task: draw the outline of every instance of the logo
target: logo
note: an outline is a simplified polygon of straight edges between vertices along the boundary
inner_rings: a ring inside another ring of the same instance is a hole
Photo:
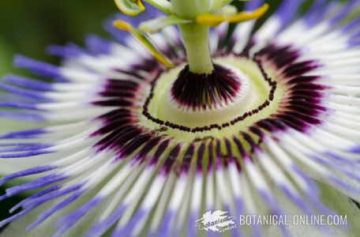
[[[220,232],[221,233],[236,228],[236,225],[234,220],[232,216],[231,216],[225,211],[218,210],[214,211],[207,211],[207,212],[203,214],[202,218],[201,218],[196,221],[197,227],[201,230],[216,232]]]

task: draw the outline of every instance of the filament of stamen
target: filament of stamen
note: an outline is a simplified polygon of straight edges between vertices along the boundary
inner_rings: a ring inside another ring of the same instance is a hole
[[[173,67],[173,65],[171,61],[154,46],[146,36],[147,35],[142,34],[142,32],[136,29],[130,24],[124,21],[118,20],[114,22],[114,26],[119,29],[129,32],[135,38],[140,42],[141,42],[144,47],[148,49],[153,56],[161,63],[167,67],[169,68]]]
[[[268,4],[264,4],[259,8],[252,12],[240,12],[234,15],[226,16],[228,15],[222,15],[208,14],[208,13],[201,15],[197,16],[196,21],[200,24],[212,26],[215,26],[223,22],[236,23],[257,19],[264,15],[268,10],[269,9],[269,5]]]

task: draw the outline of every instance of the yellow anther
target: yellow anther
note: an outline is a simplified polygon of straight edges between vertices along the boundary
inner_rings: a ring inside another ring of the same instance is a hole
[[[116,28],[117,28],[121,30],[129,32],[132,36],[140,42],[144,47],[148,49],[150,53],[154,56],[155,59],[164,65],[169,68],[171,68],[174,66],[172,62],[163,54],[158,50],[146,35],[141,31],[135,28],[130,24],[127,22],[121,20],[117,20],[113,23]]]
[[[119,29],[125,31],[130,32],[134,29],[131,24],[130,24],[127,22],[121,20],[117,20],[113,22],[114,26]]]
[[[264,15],[268,10],[269,8],[269,4],[265,3],[259,8],[251,12],[240,12],[236,14],[232,15],[219,15],[211,14],[207,13],[202,15],[197,16],[196,21],[199,24],[211,26],[216,26],[224,22],[233,23],[237,23],[252,20],[257,19]]]
[[[138,15],[146,9],[144,5],[141,0],[114,0],[117,6],[121,12],[127,15],[134,16]]]

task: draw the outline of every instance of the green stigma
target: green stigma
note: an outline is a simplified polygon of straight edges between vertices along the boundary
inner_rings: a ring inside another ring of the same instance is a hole
[[[238,23],[257,19],[264,15],[269,8],[269,4],[264,4],[259,8],[250,12],[238,12],[236,8],[231,5],[232,0],[173,0],[169,1],[165,0],[143,0],[147,3],[163,12],[166,16],[153,19],[144,22],[137,28],[126,22],[120,20],[114,21],[114,25],[117,29],[128,31],[131,35],[145,46],[156,59],[164,65],[169,68],[173,67],[173,63],[164,55],[159,51],[154,43],[150,41],[149,34],[156,33],[169,26],[177,25],[180,30],[187,55],[187,62],[191,72],[199,74],[211,74],[214,68],[209,45],[209,31],[210,27],[216,27],[225,22],[230,23]],[[134,17],[146,11],[146,7],[141,0],[115,0],[116,4],[122,13]]]

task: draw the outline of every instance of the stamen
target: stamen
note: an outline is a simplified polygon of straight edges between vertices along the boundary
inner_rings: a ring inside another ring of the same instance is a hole
[[[251,12],[240,12],[234,15],[228,16],[230,15],[219,15],[211,14],[207,13],[202,15],[197,16],[196,21],[199,24],[211,26],[216,26],[224,22],[233,23],[238,23],[251,20],[257,19],[261,17],[267,12],[269,8],[269,4],[266,3],[262,5],[262,6],[255,10]]]
[[[124,21],[120,20],[116,20],[115,22],[114,20],[114,26],[119,29],[122,30],[129,32],[132,36],[140,42],[143,46],[149,50],[149,51],[155,58],[157,60],[164,65],[169,68],[171,68],[174,66],[172,62],[163,54],[159,51],[146,35],[141,31],[135,28],[130,24]]]

